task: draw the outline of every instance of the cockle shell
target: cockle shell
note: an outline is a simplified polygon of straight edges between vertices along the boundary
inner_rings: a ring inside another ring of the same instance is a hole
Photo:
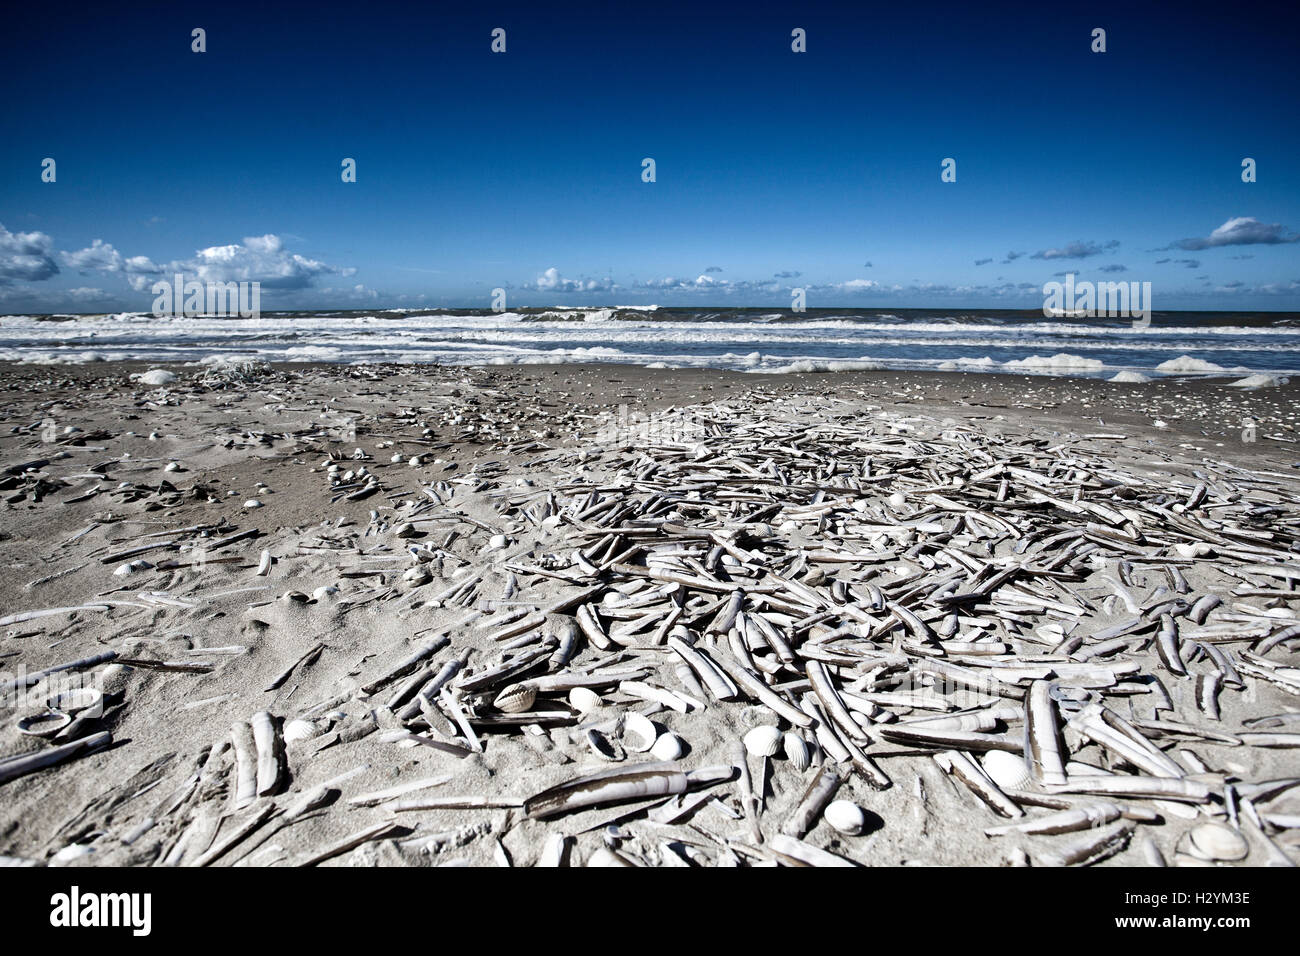
[[[746,749],[751,755],[761,757],[772,757],[780,747],[782,742],[782,734],[778,727],[770,725],[764,725],[751,729],[743,738]]]
[[[577,687],[570,690],[568,697],[569,704],[580,713],[587,713],[599,707],[603,701],[599,695],[585,687]]]
[[[850,801],[844,800],[836,800],[828,804],[823,812],[824,819],[835,829],[841,833],[848,835],[860,835],[866,827],[866,816],[862,808]]]
[[[1240,833],[1226,826],[1215,823],[1205,823],[1191,829],[1186,835],[1184,849],[1190,856],[1209,861],[1236,861],[1244,859],[1249,853],[1249,845]]]
[[[672,732],[664,732],[655,742],[650,752],[660,761],[671,761],[679,759],[684,751],[682,739]]]
[[[784,734],[782,743],[785,756],[798,772],[803,772],[809,767],[811,760],[811,749],[803,737],[793,731],[789,731]]]
[[[1023,758],[1007,751],[999,750],[991,750],[984,755],[982,763],[984,771],[997,786],[1004,790],[1023,790],[1030,786],[1032,778],[1028,766]]]
[[[521,713],[527,711],[535,702],[537,695],[537,690],[535,686],[525,683],[518,683],[505,688],[494,698],[493,706],[504,713]]]
[[[299,717],[286,722],[283,728],[282,735],[287,745],[307,740],[317,736],[319,731],[317,725],[311,721]]]
[[[621,732],[621,741],[628,752],[637,753],[643,753],[649,751],[655,744],[658,734],[651,720],[638,712],[632,711],[624,715]]]

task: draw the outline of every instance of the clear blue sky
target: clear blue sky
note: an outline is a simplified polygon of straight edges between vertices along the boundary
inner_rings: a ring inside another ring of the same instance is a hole
[[[164,3],[76,8],[32,3],[8,10],[0,45],[10,78],[0,123],[0,312],[149,308],[148,284],[178,268],[208,277],[262,280],[263,308],[452,305],[487,306],[492,287],[506,287],[509,304],[789,304],[791,286],[808,288],[808,305],[1039,307],[1042,285],[1058,274],[1152,282],[1156,308],[1300,309],[1300,95],[1297,33],[1290,5],[1022,4],[736,4],[705,11],[657,1],[643,4],[464,5]],[[1258,182],[1241,182],[1242,157],[1258,161]],[[1090,52],[1092,28],[1106,28],[1107,53]],[[507,30],[507,53],[490,52],[492,28]],[[192,28],[206,29],[207,53],[191,53]],[[342,158],[356,158],[357,183],[341,182]],[[957,160],[957,183],[940,182],[943,158]],[[807,30],[807,53],[791,52],[793,28]],[[655,158],[657,182],[642,183],[642,158]],[[57,182],[41,182],[43,158],[56,159]]]

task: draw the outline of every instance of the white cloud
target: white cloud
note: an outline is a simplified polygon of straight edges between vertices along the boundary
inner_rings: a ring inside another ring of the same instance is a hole
[[[59,268],[53,257],[53,242],[50,236],[41,232],[11,233],[0,223],[0,286],[15,280],[34,281],[45,280],[59,273]]]
[[[1201,250],[1222,246],[1260,244],[1282,244],[1300,241],[1300,235],[1285,235],[1285,228],[1279,223],[1266,224],[1253,217],[1236,217],[1230,219],[1212,231],[1209,237],[1184,239],[1174,242],[1170,248],[1179,248],[1187,250]]]
[[[585,278],[575,279],[563,278],[556,267],[550,267],[540,274],[534,283],[525,283],[522,288],[526,289],[547,292],[560,292],[564,293],[575,292],[610,291],[618,287],[609,279],[595,279]]]

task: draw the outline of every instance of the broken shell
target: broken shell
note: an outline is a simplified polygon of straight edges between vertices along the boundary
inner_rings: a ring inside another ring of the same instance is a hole
[[[1200,859],[1210,861],[1236,861],[1244,859],[1249,853],[1249,845],[1240,833],[1226,826],[1215,823],[1205,823],[1191,829],[1185,837],[1186,845],[1182,849],[1189,854]]]
[[[71,689],[52,695],[46,704],[51,710],[90,718],[102,716],[103,711],[103,694],[100,690],[89,687]]]
[[[1023,790],[1029,787],[1032,779],[1028,766],[1023,758],[1007,751],[999,750],[991,750],[984,755],[982,762],[983,768],[988,777],[1002,790]]]
[[[493,706],[500,711],[507,713],[520,713],[528,710],[536,700],[537,690],[534,685],[523,683],[518,683],[505,688],[494,699]]]
[[[655,742],[650,752],[660,761],[671,761],[679,759],[684,751],[683,740],[672,732],[664,732]]]
[[[46,737],[57,733],[73,722],[70,714],[54,711],[49,711],[22,717],[17,723],[17,728],[19,732],[29,736]]]
[[[824,819],[835,829],[841,833],[848,835],[858,835],[862,833],[866,825],[865,813],[858,805],[846,800],[836,800],[828,804],[823,812]]]
[[[586,734],[588,746],[595,755],[607,761],[618,761],[623,759],[625,755],[621,746],[618,746],[605,735],[595,728],[589,728]]]
[[[569,704],[580,713],[587,713],[599,707],[603,699],[596,693],[585,687],[576,687],[569,691],[568,698]]]
[[[654,745],[658,735],[653,722],[643,715],[632,710],[624,716],[620,735],[622,743],[627,751],[635,753],[643,753],[650,750]]]
[[[764,725],[751,729],[744,737],[744,744],[748,752],[753,756],[770,757],[774,755],[781,746],[782,734],[778,727],[770,725]]]
[[[314,722],[305,719],[297,718],[287,722],[284,726],[282,733],[283,738],[287,745],[307,740],[317,736],[319,730]]]
[[[787,731],[783,736],[783,749],[786,757],[798,772],[803,772],[808,768],[811,762],[811,749],[806,741],[798,734],[792,731]]]

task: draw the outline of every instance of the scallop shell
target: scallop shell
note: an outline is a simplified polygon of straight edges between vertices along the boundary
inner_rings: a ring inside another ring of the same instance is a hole
[[[778,727],[770,725],[762,725],[754,728],[744,735],[744,744],[747,750],[752,756],[769,757],[774,755],[781,746],[782,734]]]
[[[683,740],[672,732],[664,732],[655,742],[650,752],[660,761],[673,761],[679,759],[684,752]]]
[[[1190,829],[1185,838],[1185,852],[1200,859],[1210,861],[1236,861],[1244,859],[1249,853],[1249,845],[1240,833],[1226,826],[1215,823],[1206,823]]]
[[[504,713],[522,713],[531,708],[537,697],[537,690],[534,685],[525,683],[518,683],[505,688],[494,699],[493,706]]]
[[[652,749],[659,735],[652,721],[640,713],[633,711],[627,713],[623,719],[620,737],[622,744],[628,752],[637,753],[643,753]]]
[[[808,769],[811,762],[811,749],[803,737],[792,731],[788,731],[783,736],[783,749],[786,757],[798,772],[802,772]]]
[[[580,713],[584,714],[596,709],[602,704],[602,698],[597,694],[586,687],[575,687],[568,693],[568,700],[571,706]]]
[[[45,737],[54,735],[72,723],[72,716],[65,713],[53,711],[48,711],[21,718],[17,723],[17,728],[20,733],[31,736]]]
[[[69,689],[51,696],[47,704],[51,710],[90,718],[102,716],[103,711],[103,694],[100,690],[89,687]]]
[[[841,833],[848,835],[860,835],[866,827],[866,816],[862,808],[850,801],[844,800],[836,800],[828,804],[823,812],[824,819],[835,829]]]
[[[316,724],[306,719],[297,718],[289,721],[284,725],[282,733],[284,741],[288,744],[304,741],[315,737],[319,732]]]
[[[991,750],[984,755],[982,763],[984,771],[997,786],[1004,790],[1023,790],[1031,785],[1032,777],[1025,760],[1021,757],[1007,751]]]

